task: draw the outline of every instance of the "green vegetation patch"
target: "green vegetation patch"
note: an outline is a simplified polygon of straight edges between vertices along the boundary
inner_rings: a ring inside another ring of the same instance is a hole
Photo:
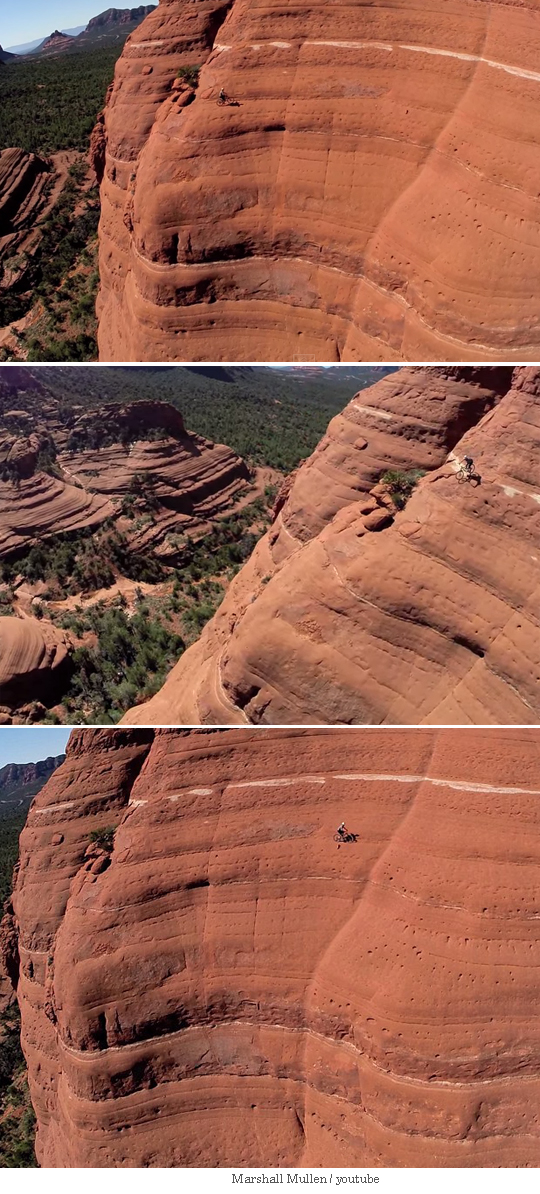
[[[381,367],[357,367],[350,376],[345,369],[326,370],[310,378],[295,375],[292,371],[265,367],[193,367],[141,366],[137,368],[116,366],[99,369],[67,368],[60,370],[40,369],[40,379],[61,402],[67,418],[74,405],[92,407],[108,402],[126,403],[141,400],[163,400],[180,410],[189,429],[218,443],[227,444],[253,465],[267,465],[285,473],[290,472],[312,452],[326,431],[329,422],[359,390],[379,380],[392,369]]]
[[[117,827],[112,825],[92,830],[89,835],[89,841],[108,853],[112,852],[114,845],[114,837]]]
[[[393,501],[396,508],[400,510],[404,508],[418,482],[426,473],[422,470],[401,471],[399,470],[389,470],[382,475],[381,480],[387,486]]]
[[[62,615],[58,620],[59,625],[80,637],[90,634],[94,642],[76,648],[73,655],[74,674],[63,704],[69,720],[85,723],[115,724],[131,705],[149,698],[159,690],[170,670],[184,649],[184,642],[180,635],[166,627],[161,619],[140,596],[135,614],[130,617],[126,611],[126,602],[122,597],[110,605],[100,602],[85,611]]]
[[[89,137],[98,113],[103,106],[107,89],[113,78],[115,63],[123,47],[123,43],[112,46],[88,49],[52,57],[22,59],[5,65],[0,71],[0,150],[12,146],[17,146],[29,152],[48,155],[63,149],[87,150]]]
[[[154,595],[146,596],[136,589],[134,609],[130,612],[126,598],[122,595],[109,602],[102,600],[87,608],[78,607],[70,612],[54,611],[42,604],[36,611],[38,616],[46,616],[62,629],[67,630],[78,644],[73,654],[73,673],[61,707],[48,714],[47,723],[116,724],[130,706],[146,701],[161,688],[168,674],[187,646],[196,640],[207,621],[213,616],[223,599],[227,586],[268,526],[275,490],[269,486],[265,494],[241,510],[218,523],[213,531],[198,542],[178,537],[177,546],[185,561],[183,568],[167,568],[167,580]],[[73,543],[56,544],[54,556],[56,562],[65,560],[64,549],[72,551]]]
[[[201,69],[200,65],[192,65],[180,67],[176,77],[189,86],[195,89],[197,88],[199,80],[200,69]]]
[[[96,531],[87,530],[67,535],[52,536],[35,545],[23,556],[0,564],[0,578],[9,585],[19,576],[32,583],[44,580],[48,586],[48,599],[61,599],[70,594],[89,593],[111,586],[119,573],[132,580],[156,583],[166,576],[161,565],[152,557],[133,553],[129,548],[126,536],[116,530],[115,525],[109,522]],[[9,599],[7,591],[3,603],[7,605]]]
[[[11,893],[13,871],[18,855],[18,848],[19,838],[26,821],[27,814],[26,810],[11,811],[6,815],[0,815],[0,913],[5,901]]]
[[[99,219],[99,198],[97,188],[84,189],[87,167],[84,162],[77,162],[70,169],[70,175],[56,203],[46,220],[41,224],[42,236],[38,248],[29,260],[19,285],[0,292],[0,326],[5,326],[23,316],[40,300],[44,311],[40,324],[20,336],[29,360],[86,360],[96,355],[95,295],[97,291],[98,277],[94,258],[97,247],[97,231]]]
[[[0,1168],[37,1167],[34,1149],[35,1129],[35,1116],[31,1105],[26,1075],[26,1068],[20,1042],[20,1015],[18,1006],[14,1001],[0,1016]]]

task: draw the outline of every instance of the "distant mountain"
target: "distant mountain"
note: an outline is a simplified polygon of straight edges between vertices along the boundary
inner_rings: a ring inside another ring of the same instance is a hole
[[[127,24],[135,21],[139,23],[152,11],[158,6],[155,4],[150,4],[126,9],[110,8],[90,20],[86,29],[87,33],[100,29],[106,26],[115,25]]]
[[[8,47],[9,52],[13,53],[16,55],[25,55],[40,46],[44,38],[39,38],[29,42],[14,46]]]
[[[28,54],[42,46],[44,42],[45,38],[39,38],[29,42],[14,46],[8,47],[8,51],[16,56]],[[76,37],[86,29],[86,25],[82,25],[74,28],[61,30],[61,32],[69,36]]]
[[[125,9],[110,8],[92,18],[84,32],[76,39],[75,48],[81,48],[123,41],[145,18],[157,6],[154,4]]]
[[[239,381],[241,383],[252,371],[252,367],[248,366],[234,367],[213,366],[209,365],[193,366],[181,366],[185,371],[193,374],[197,377],[204,376],[218,381],[221,383],[227,383]]]
[[[55,30],[50,36],[9,48],[4,54],[9,53],[16,55],[49,55],[93,46],[125,39],[158,5],[150,4],[123,9],[110,8],[92,18],[87,25],[65,30]]]
[[[33,797],[45,784],[56,769],[64,762],[65,754],[54,757],[49,757],[38,762],[21,764],[11,763],[0,769],[0,818],[10,814],[17,810],[26,808]]]
[[[400,366],[370,366],[353,364],[327,367],[322,365],[296,364],[288,366],[281,366],[276,369],[266,366],[255,367],[260,371],[272,372],[276,377],[286,378],[288,383],[294,383],[304,385],[311,383],[332,388],[337,385],[341,386],[345,383],[350,383],[361,388],[373,384],[379,380],[383,374],[387,374],[398,370]]]
[[[74,39],[58,30],[54,30],[52,34],[43,41],[39,47],[40,52],[41,51],[58,48],[65,48]]]

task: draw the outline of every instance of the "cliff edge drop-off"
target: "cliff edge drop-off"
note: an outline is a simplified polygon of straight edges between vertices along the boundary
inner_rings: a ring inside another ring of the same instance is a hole
[[[125,714],[126,724],[228,725],[233,724],[537,724],[540,720],[540,625],[539,621],[540,501],[540,369],[534,368],[448,366],[401,369],[356,396],[332,422],[314,453],[286,482],[276,505],[274,522],[231,584],[223,602],[194,645],[185,652],[156,696]],[[405,478],[423,473],[403,509],[397,510],[381,479],[389,471]],[[476,479],[460,484],[460,464],[467,454],[474,459]]]
[[[537,360],[540,353],[539,299],[540,291],[540,11],[536,1],[400,0],[390,6],[360,1],[163,0],[126,41],[106,107],[93,135],[94,162],[103,187],[100,247],[100,360],[385,360]],[[217,104],[221,89],[233,103]]]
[[[44,1167],[318,1166],[449,1167],[537,1167],[540,1145],[539,984],[540,848],[540,739],[538,730],[425,730],[77,730],[70,739],[66,761],[33,802],[23,836],[11,914],[3,924],[4,959],[17,987],[32,1099],[38,1117],[37,1156]],[[332,835],[342,818],[358,840],[338,847]]]

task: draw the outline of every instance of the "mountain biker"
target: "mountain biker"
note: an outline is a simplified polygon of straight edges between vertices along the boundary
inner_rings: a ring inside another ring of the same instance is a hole
[[[218,102],[223,103],[227,102],[227,97],[225,92],[223,88],[221,88],[219,93]]]
[[[473,458],[469,456],[465,456],[463,462],[464,470],[469,477],[473,475],[474,471],[474,463]]]
[[[348,832],[345,825],[345,822],[343,822],[338,826],[337,833],[343,840],[348,836]]]

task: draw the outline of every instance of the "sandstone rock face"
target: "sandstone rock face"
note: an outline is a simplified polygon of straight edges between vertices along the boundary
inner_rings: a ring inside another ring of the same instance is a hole
[[[64,633],[46,622],[42,623],[30,618],[0,617],[0,715],[5,721],[5,711],[15,709],[30,701],[52,699],[64,681],[69,664],[69,641]]]
[[[271,0],[163,0],[125,44],[106,114],[108,156],[102,187],[100,345],[101,360],[537,360],[540,348],[538,309],[540,258],[535,233],[540,217],[540,71],[540,11],[532,0],[517,5],[443,0],[435,6],[404,0],[394,5],[326,2],[276,6]],[[199,65],[198,87],[190,75],[178,80],[177,71]],[[235,103],[217,106],[221,88]]]
[[[537,723],[540,719],[538,672],[540,637],[536,613],[540,540],[538,428],[540,421],[540,370],[532,367],[512,370],[443,372],[401,371],[358,396],[331,424],[327,435],[309,461],[300,468],[274,524],[230,587],[222,606],[149,704],[130,711],[123,720],[131,724],[299,724]],[[373,480],[388,468],[419,468],[427,470],[404,508],[388,519],[388,505]],[[474,483],[458,483],[458,462],[472,455],[479,477]]]
[[[304,542],[319,532],[343,506],[368,496],[381,474],[388,469],[431,471],[440,466],[465,433],[487,413],[510,387],[512,371],[508,368],[449,367],[402,369],[356,395],[343,412],[331,421],[326,434],[309,461],[299,469],[274,531],[279,533],[274,549],[280,556],[291,539]]]
[[[24,833],[12,908],[1,932],[6,952],[19,957],[18,991],[31,1092],[38,1119],[37,1155],[44,1167],[303,1166],[535,1167],[538,1161],[540,1106],[538,1083],[538,973],[540,736],[538,730],[330,730],[189,732],[136,730],[74,731],[64,764],[34,801]],[[91,831],[115,825],[112,853],[88,841]],[[333,840],[335,826],[344,819],[358,841],[338,847]]]

